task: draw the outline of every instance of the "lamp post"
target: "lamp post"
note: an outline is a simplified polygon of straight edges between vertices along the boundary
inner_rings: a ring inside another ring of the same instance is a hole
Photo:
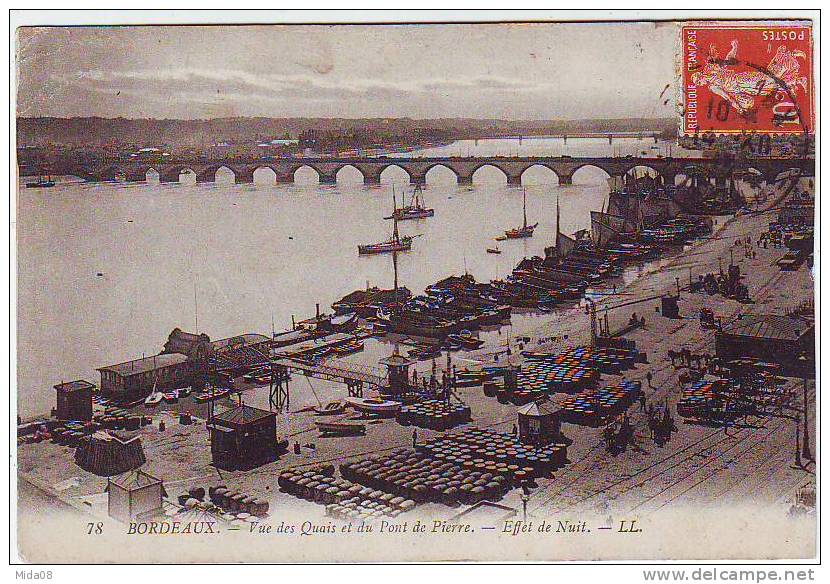
[[[800,424],[797,419],[796,428],[795,456],[795,463],[797,467],[801,468],[802,466],[801,450],[800,445]]]
[[[808,372],[806,366],[808,359],[804,353],[800,353],[798,360],[802,368],[803,378],[803,417],[802,456],[808,460],[812,460],[812,455],[810,450],[809,441],[808,416]]]

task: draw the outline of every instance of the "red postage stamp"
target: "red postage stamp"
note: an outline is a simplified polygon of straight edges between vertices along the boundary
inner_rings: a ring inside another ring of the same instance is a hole
[[[722,134],[748,132],[775,134],[814,133],[812,32],[810,23],[750,23],[704,22],[700,23],[684,23],[681,28],[682,50],[683,117],[682,132],[686,135],[709,133]]]

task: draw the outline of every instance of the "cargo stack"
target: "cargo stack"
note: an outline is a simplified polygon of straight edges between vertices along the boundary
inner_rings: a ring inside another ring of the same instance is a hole
[[[449,403],[445,401],[430,399],[411,405],[402,407],[397,416],[397,421],[402,425],[406,426],[410,425],[435,430],[443,431],[470,421],[471,417],[470,407],[462,403]]]
[[[641,383],[627,380],[623,380],[621,383],[603,388],[582,393],[569,397],[561,403],[563,421],[579,425],[594,427],[600,426],[626,411],[636,400],[639,396],[641,391]]]

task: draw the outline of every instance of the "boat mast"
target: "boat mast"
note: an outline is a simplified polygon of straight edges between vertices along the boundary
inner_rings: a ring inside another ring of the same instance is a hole
[[[560,235],[560,212],[559,197],[559,193],[557,193],[556,204],[556,235],[555,244],[557,255],[561,255],[559,247]]]
[[[393,212],[392,216],[393,220],[393,232],[392,239],[395,244],[399,243],[398,220],[397,215],[397,211],[396,198],[394,188],[394,182],[393,184]]]
[[[523,187],[523,228],[527,228],[527,224],[526,203],[526,187]]]
[[[398,254],[397,250],[393,250],[393,262],[394,282],[395,302],[397,305],[398,299],[398,290],[399,286],[398,281]]]
[[[198,299],[197,292],[196,283],[195,279],[193,284],[194,294],[194,301],[195,323],[195,332],[198,336]]]

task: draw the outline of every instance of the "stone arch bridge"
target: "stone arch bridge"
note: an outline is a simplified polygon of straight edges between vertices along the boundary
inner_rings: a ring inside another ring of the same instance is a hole
[[[197,182],[206,183],[215,182],[217,171],[225,167],[234,173],[235,183],[253,183],[255,170],[268,167],[275,173],[277,183],[292,183],[297,169],[308,167],[317,173],[321,184],[335,184],[340,170],[351,166],[363,175],[364,184],[380,184],[381,172],[391,167],[398,167],[408,174],[411,184],[426,184],[426,174],[433,168],[444,167],[454,173],[460,184],[471,184],[475,173],[478,169],[489,166],[500,170],[506,177],[508,184],[520,186],[524,172],[533,167],[544,167],[556,173],[560,184],[571,184],[575,172],[584,167],[598,167],[610,176],[622,176],[636,167],[647,167],[663,177],[668,184],[674,184],[676,175],[699,171],[713,178],[729,176],[733,171],[753,169],[770,183],[782,172],[797,167],[805,176],[814,174],[814,159],[762,159],[727,161],[709,158],[619,157],[562,157],[406,157],[292,158],[269,160],[243,160],[166,159],[159,161],[140,161],[106,160],[77,162],[67,159],[53,161],[39,167],[35,173],[63,174],[76,176],[90,182],[114,181],[121,177],[132,182],[143,182],[151,169],[159,173],[160,182],[178,182],[183,171],[195,173]]]

